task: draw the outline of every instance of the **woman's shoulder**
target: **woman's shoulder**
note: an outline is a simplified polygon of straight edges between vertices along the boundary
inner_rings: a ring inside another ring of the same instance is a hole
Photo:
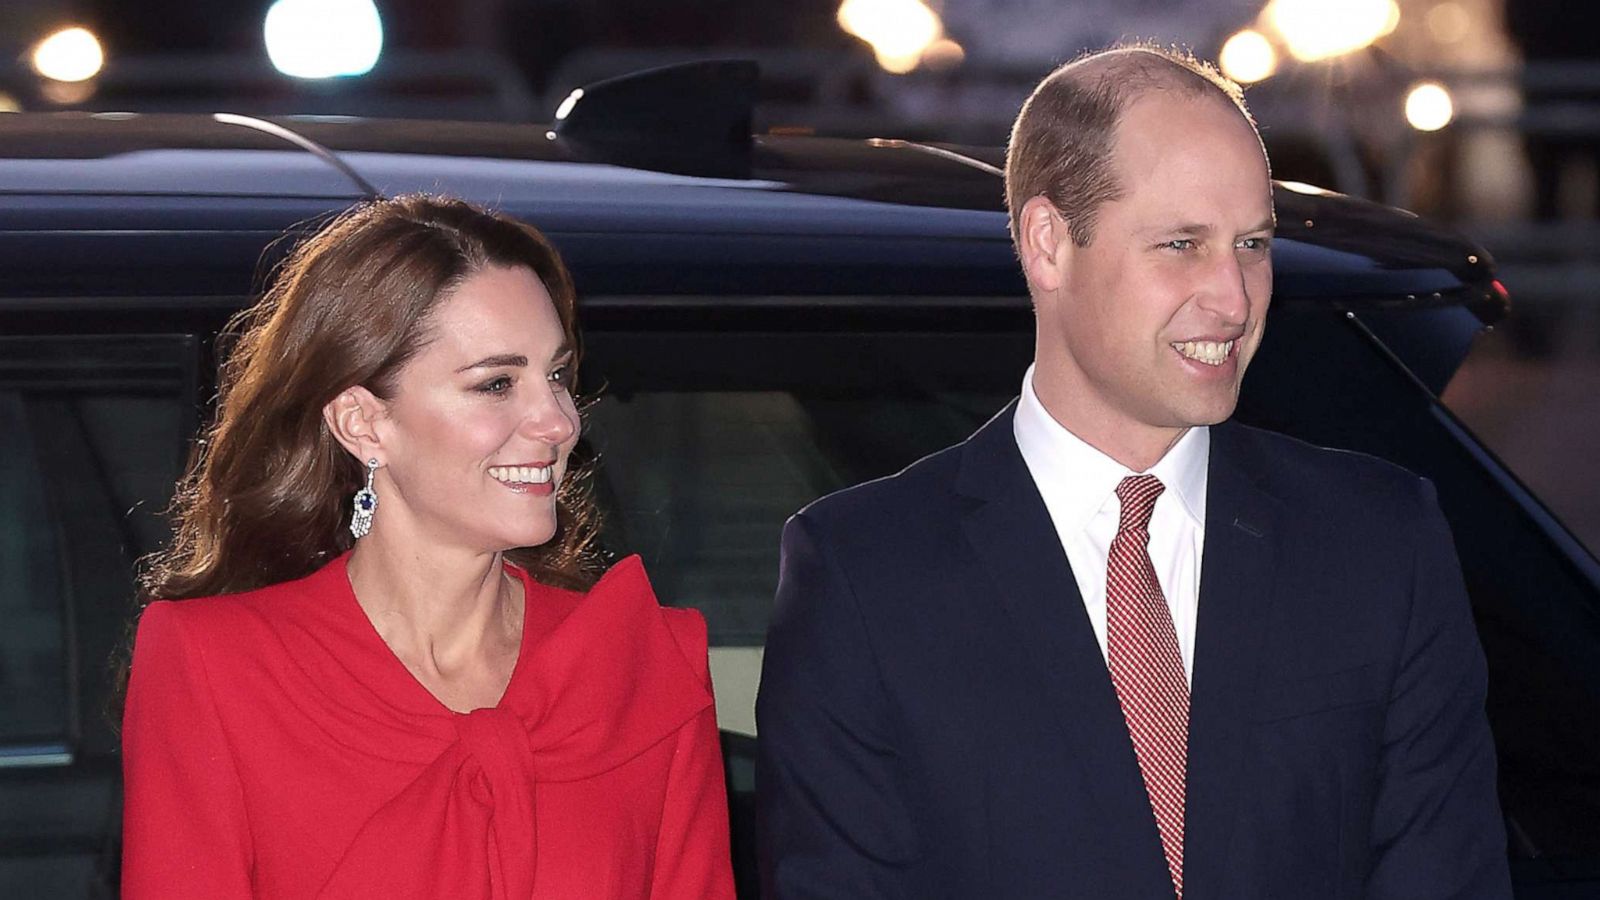
[[[678,639],[692,638],[698,633],[701,644],[705,643],[706,624],[703,615],[696,609],[664,605],[660,602],[642,559],[638,554],[632,554],[612,565],[589,591],[588,595],[620,593],[634,597],[663,617]]]
[[[133,647],[131,675],[135,684],[157,673],[163,681],[185,672],[190,679],[206,672],[205,680],[210,681],[220,663],[225,669],[248,655],[251,648],[269,646],[268,633],[259,615],[239,600],[245,595],[225,595],[212,597],[154,601],[139,616]]]
[[[570,609],[559,630],[576,639],[613,643],[622,632],[633,635],[635,640],[659,640],[676,649],[703,682],[708,675],[708,632],[704,616],[695,609],[661,605],[642,560],[637,554],[626,557],[612,565],[587,591],[573,592],[534,583],[536,589]]]
[[[341,568],[337,560],[305,577],[236,593],[174,600],[157,600],[149,604],[140,614],[136,642],[181,640],[196,642],[214,653],[216,647],[260,646],[263,639],[288,627],[303,626],[305,618],[327,613],[332,605],[328,601],[329,589],[330,569]]]
[[[172,600],[158,600],[150,603],[139,616],[138,640],[143,643],[149,635],[158,633],[182,636],[212,645],[218,641],[249,641],[254,630],[262,624],[256,603],[251,602],[259,590],[244,593]]]
[[[602,584],[609,581],[636,592],[648,599],[648,605],[666,626],[679,650],[703,681],[708,677],[708,627],[702,612],[690,607],[668,606],[661,603],[651,583],[641,556],[632,555],[615,564],[602,578]]]
[[[697,609],[685,607],[670,607],[662,606],[661,613],[674,637],[686,655],[693,659],[704,659],[708,651],[708,626],[704,615]]]

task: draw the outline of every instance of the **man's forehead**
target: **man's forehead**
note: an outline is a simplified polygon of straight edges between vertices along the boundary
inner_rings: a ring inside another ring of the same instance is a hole
[[[1152,91],[1139,96],[1125,108],[1116,125],[1110,144],[1111,165],[1121,175],[1138,175],[1128,169],[1147,168],[1162,162],[1169,163],[1209,151],[1213,153],[1219,143],[1233,145],[1228,157],[1235,158],[1239,166],[1253,169],[1266,165],[1265,150],[1253,126],[1236,107],[1224,100],[1178,92]]]
[[[1227,107],[1205,103],[1205,98],[1170,98],[1138,109],[1130,107],[1112,149],[1110,163],[1119,183],[1124,186],[1119,205],[1125,225],[1134,230],[1156,229],[1164,232],[1187,228],[1196,237],[1215,233],[1240,234],[1271,226],[1272,207],[1271,182],[1259,140],[1242,116],[1229,121]]]
[[[1242,134],[1257,135],[1255,127],[1238,107],[1223,97],[1183,89],[1153,88],[1132,94],[1123,108],[1114,128],[1114,145],[1129,130],[1128,126],[1148,128],[1152,126],[1168,130],[1185,128],[1198,123],[1237,130]]]

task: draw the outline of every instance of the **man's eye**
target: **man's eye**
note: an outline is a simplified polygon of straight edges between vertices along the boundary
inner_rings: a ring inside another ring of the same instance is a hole
[[[1237,245],[1240,249],[1257,252],[1266,250],[1270,245],[1270,239],[1263,237],[1249,238],[1239,241]]]
[[[1193,239],[1176,239],[1167,242],[1163,245],[1165,248],[1182,251],[1193,250],[1196,246],[1196,241]]]
[[[478,386],[477,391],[489,394],[502,394],[508,391],[511,387],[513,382],[510,376],[501,375],[494,378]]]

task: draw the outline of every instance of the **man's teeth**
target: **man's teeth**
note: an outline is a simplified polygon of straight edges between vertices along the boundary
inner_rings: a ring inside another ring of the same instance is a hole
[[[1226,360],[1232,349],[1235,342],[1231,340],[1226,342],[1206,341],[1191,341],[1171,344],[1177,351],[1186,357],[1214,366],[1219,366]]]
[[[552,466],[534,467],[523,466],[513,467],[508,466],[492,467],[488,470],[490,475],[497,480],[507,483],[533,483],[538,484],[547,483],[553,479],[553,464]]]

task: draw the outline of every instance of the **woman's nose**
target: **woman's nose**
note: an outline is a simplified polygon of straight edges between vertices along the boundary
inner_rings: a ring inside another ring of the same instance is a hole
[[[569,396],[558,389],[550,389],[541,393],[528,410],[521,428],[526,435],[553,445],[564,444],[573,438],[579,427],[577,411]]]

